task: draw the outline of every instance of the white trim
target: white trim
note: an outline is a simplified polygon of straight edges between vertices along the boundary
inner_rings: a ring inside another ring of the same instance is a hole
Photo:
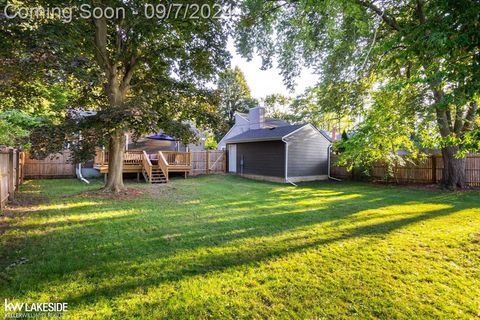
[[[225,140],[225,138],[229,135],[231,131],[235,129],[237,125],[237,122],[235,122],[235,123],[229,130],[222,138],[218,143],[219,147],[220,146],[223,144],[225,144],[225,148],[226,148],[227,142],[225,142],[229,139]],[[247,126],[247,130],[242,132],[243,133],[249,130],[250,130],[249,125],[249,120],[240,114],[241,113],[235,112],[234,115],[238,115],[243,119],[248,122]],[[236,136],[234,136],[230,138],[234,138]]]
[[[285,179],[288,183],[288,142],[286,141],[284,141],[285,145],[285,169],[284,171]]]
[[[341,179],[335,178],[331,176],[331,149],[332,145],[331,142],[327,149],[328,167],[328,172],[327,176],[329,180],[330,179],[337,181],[341,181]]]
[[[287,141],[282,138],[282,140],[285,144],[285,178],[285,182],[288,183],[293,184],[291,185],[297,186],[296,184],[289,180],[288,175],[288,141]]]
[[[226,138],[231,131],[232,131],[235,126],[235,123],[224,136],[218,143],[218,145],[221,145],[223,140],[225,139],[225,136]]]

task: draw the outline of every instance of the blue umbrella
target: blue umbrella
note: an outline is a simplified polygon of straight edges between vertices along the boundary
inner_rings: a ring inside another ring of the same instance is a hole
[[[156,140],[172,141],[176,141],[178,140],[173,137],[172,137],[163,133],[158,134],[149,136],[148,136],[145,138]]]

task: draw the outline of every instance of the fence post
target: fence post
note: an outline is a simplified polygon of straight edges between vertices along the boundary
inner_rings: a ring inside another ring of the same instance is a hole
[[[0,169],[0,213],[4,208],[4,203],[2,197],[2,173]]]
[[[15,187],[14,184],[14,178],[13,174],[14,170],[14,154],[15,150],[12,148],[10,148],[8,154],[8,200],[12,201],[14,198]]]
[[[209,150],[207,150],[206,153],[206,174],[209,174]]]
[[[228,172],[227,167],[227,152],[225,149],[222,154],[223,158],[223,163],[224,173],[227,173]]]
[[[16,167],[15,173],[16,171],[15,180],[15,190],[17,190],[19,189],[20,181],[20,171],[19,173],[20,167],[20,151],[16,150],[16,158],[15,169]]]
[[[436,184],[437,180],[437,179],[436,175],[437,171],[436,155],[432,155],[432,179],[434,184]]]
[[[25,152],[21,152],[19,155],[20,158],[19,167],[20,172],[19,176],[20,180],[20,184],[22,184],[24,180],[24,172],[25,156]]]

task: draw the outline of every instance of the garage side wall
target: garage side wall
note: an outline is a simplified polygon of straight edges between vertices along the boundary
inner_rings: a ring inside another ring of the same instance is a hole
[[[310,126],[306,126],[285,139],[288,143],[288,177],[295,177],[323,176],[328,174],[328,147],[330,143],[318,130]]]
[[[285,154],[284,143],[281,141],[267,141],[263,142],[237,143],[237,174],[267,176],[284,178],[285,166]],[[242,166],[242,158],[243,160],[243,169]]]

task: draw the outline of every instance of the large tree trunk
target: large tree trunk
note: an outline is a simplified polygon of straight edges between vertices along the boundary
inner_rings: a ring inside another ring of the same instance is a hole
[[[443,172],[442,183],[444,187],[451,190],[460,189],[465,187],[466,179],[465,171],[466,163],[466,158],[456,158],[455,156],[458,151],[458,147],[454,146],[442,148],[442,152],[444,167]]]
[[[466,165],[466,158],[457,158],[456,155],[459,150],[459,146],[449,146],[442,148],[442,153],[444,166],[442,180],[443,187],[452,190],[464,188],[466,183],[465,167]],[[437,120],[440,133],[443,138],[448,138],[452,133],[452,129],[450,126],[451,116],[446,108],[436,110]],[[439,92],[434,90],[434,96],[438,102],[441,98]]]
[[[111,135],[109,139],[109,157],[107,181],[103,191],[110,192],[118,192],[124,190],[125,188],[123,181],[123,161],[125,149],[125,140],[126,142],[125,133],[126,133],[124,129],[116,129]],[[120,108],[123,104],[125,96],[125,91],[120,89],[115,81],[116,79],[112,78],[109,83],[107,90],[109,93],[109,98],[110,108]]]
[[[100,67],[105,73],[108,82],[105,89],[109,102],[109,108],[112,110],[122,108],[132,79],[137,60],[136,52],[124,61],[119,61],[111,58],[107,49],[108,39],[107,21],[105,17],[94,19],[95,31],[95,37],[96,59]],[[110,192],[118,192],[125,189],[123,182],[123,159],[125,147],[125,129],[116,129],[111,135],[109,139],[109,165],[107,181],[104,190]],[[116,49],[114,57],[121,57],[128,51],[125,47],[125,52],[122,52],[123,45],[122,40],[122,28],[117,26]]]
[[[121,191],[125,189],[123,181],[123,161],[125,146],[125,132],[122,130],[116,130],[111,136],[109,140],[109,157],[108,172],[107,181],[104,190],[111,192],[117,192]]]

